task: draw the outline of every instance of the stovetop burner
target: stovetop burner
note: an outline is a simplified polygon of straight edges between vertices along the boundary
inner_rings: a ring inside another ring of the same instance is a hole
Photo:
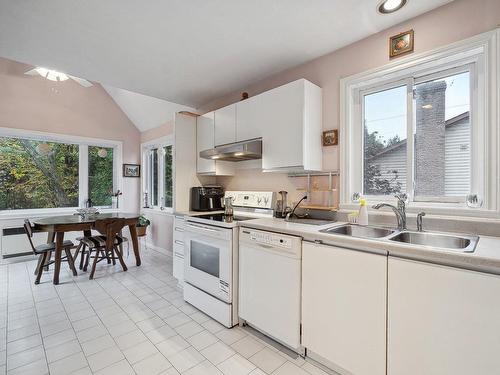
[[[210,220],[227,223],[231,223],[237,221],[241,221],[255,219],[251,217],[246,217],[237,215],[231,216],[227,216],[222,213],[217,213],[219,214],[210,214],[196,215],[192,217],[195,217]]]

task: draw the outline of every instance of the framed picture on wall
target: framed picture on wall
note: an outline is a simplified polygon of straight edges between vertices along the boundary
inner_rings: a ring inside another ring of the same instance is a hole
[[[123,176],[126,177],[140,177],[140,165],[136,164],[123,164]]]
[[[401,33],[394,36],[390,37],[389,46],[389,54],[390,58],[397,57],[414,51],[414,30],[410,30]]]
[[[331,146],[338,145],[338,130],[336,129],[332,129],[334,130],[328,130],[323,132],[323,146]]]

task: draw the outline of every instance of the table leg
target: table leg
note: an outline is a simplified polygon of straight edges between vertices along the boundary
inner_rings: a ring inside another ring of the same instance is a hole
[[[129,224],[129,229],[133,246],[133,249],[136,260],[136,265],[139,266],[141,265],[141,261],[140,256],[138,238],[137,233],[136,226],[135,224],[131,224],[130,226]]]
[[[58,285],[59,283],[59,276],[61,265],[61,257],[63,248],[64,236],[64,232],[57,232],[56,237],[55,256],[53,285]]]

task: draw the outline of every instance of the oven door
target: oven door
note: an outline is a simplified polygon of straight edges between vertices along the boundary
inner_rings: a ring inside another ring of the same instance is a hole
[[[184,261],[185,267],[184,281],[227,303],[232,303],[232,287],[231,283],[232,277],[232,249],[233,245],[232,240],[232,229],[218,227],[187,221],[185,228],[185,235],[184,239],[185,253],[185,257]]]

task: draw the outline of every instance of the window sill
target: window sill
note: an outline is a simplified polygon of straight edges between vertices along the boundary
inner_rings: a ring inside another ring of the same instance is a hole
[[[52,209],[44,209],[18,210],[0,211],[0,220],[9,220],[29,218],[38,217],[53,216],[64,215],[71,215],[76,213],[76,208],[54,208]],[[110,213],[123,212],[119,209],[105,208],[100,208],[98,212],[105,213]]]
[[[162,210],[159,208],[143,208],[145,207],[141,208],[141,213],[147,213],[163,215],[171,216],[175,213],[174,212],[173,208],[165,208]]]

